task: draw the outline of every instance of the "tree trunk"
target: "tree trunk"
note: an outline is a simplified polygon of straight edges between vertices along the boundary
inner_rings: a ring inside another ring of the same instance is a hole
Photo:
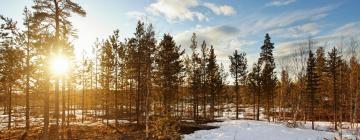
[[[10,85],[8,88],[9,103],[8,112],[8,130],[12,129],[11,128],[11,123],[12,109],[12,100],[11,102],[12,99],[11,94],[12,90],[12,86]]]
[[[238,84],[237,81],[235,86],[237,87],[235,87],[236,97],[236,120],[240,119],[239,118],[239,91],[240,89]]]
[[[117,79],[118,75],[118,68],[117,63],[118,63],[116,60],[115,65],[115,92],[114,90],[115,96],[114,102],[115,106],[115,125],[117,128],[118,124],[118,113],[119,115],[118,108],[118,77]],[[116,57],[115,59],[117,59]]]
[[[70,79],[68,79],[67,84],[68,89],[67,92],[68,92],[67,97],[67,106],[68,104],[67,111],[67,125],[69,128],[70,118],[70,108],[71,106],[70,101],[70,97],[71,87],[70,89],[71,86],[70,81],[71,83]]]
[[[49,94],[49,89],[48,86],[45,90],[44,95],[44,123],[43,138],[41,138],[46,140],[49,139],[49,96],[50,92]],[[48,77],[46,80],[47,81],[49,81]]]
[[[26,99],[26,114],[25,112],[26,116],[26,131],[28,131],[30,126],[29,121],[30,110],[29,101],[29,93],[30,83],[29,85],[30,80],[29,69],[28,70],[26,74],[26,85],[25,89]],[[27,45],[27,50],[26,48],[27,53],[26,60],[26,64],[28,68],[30,67],[29,52],[30,51],[29,48],[29,43]],[[28,40],[29,42],[29,37],[28,36]]]
[[[56,131],[58,130],[59,122],[59,78],[56,78],[55,85],[55,113],[56,125],[55,129]]]
[[[260,87],[258,88],[257,97],[257,109],[256,120],[260,121],[259,120],[260,112]]]

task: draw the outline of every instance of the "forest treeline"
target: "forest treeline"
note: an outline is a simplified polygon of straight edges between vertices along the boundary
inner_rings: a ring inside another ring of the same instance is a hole
[[[263,113],[268,121],[287,121],[295,126],[297,121],[334,121],[334,130],[341,126],[342,122],[349,122],[353,124],[359,122],[359,117],[360,67],[358,53],[359,42],[354,39],[343,40],[343,46],[336,46],[322,45],[314,39],[307,39],[302,47],[294,46],[299,48],[297,52],[285,58],[286,62],[279,59],[279,63],[275,64],[276,60],[273,55],[274,46],[268,33],[266,34],[258,60],[253,64],[248,64],[247,59],[256,59],[247,57],[245,52],[234,50],[234,54],[229,54],[230,72],[226,71],[223,65],[217,61],[213,46],[208,44],[205,40],[198,40],[196,33],[189,37],[190,46],[179,46],[170,34],[164,34],[160,39],[156,39],[153,25],[138,21],[133,36],[120,41],[120,31],[116,30],[105,39],[95,41],[94,45],[85,47],[92,55],[86,55],[84,50],[81,62],[75,62],[74,46],[71,41],[76,35],[76,31],[68,18],[75,14],[85,17],[86,13],[81,6],[69,0],[35,0],[31,9],[25,8],[23,14],[23,28],[19,28],[18,24],[10,18],[1,15],[0,36],[0,100],[3,114],[8,116],[8,130],[17,123],[25,123],[25,130],[31,129],[31,118],[43,118],[43,139],[49,136],[49,125],[54,124],[55,129],[69,127],[70,123],[77,121],[76,115],[81,111],[80,122],[100,118],[108,125],[110,120],[115,120],[115,127],[119,125],[119,120],[128,120],[146,126],[146,136],[161,138],[168,134],[177,133],[179,120],[193,120],[198,123],[212,121],[234,107],[236,113],[233,119],[249,119],[260,120]],[[51,70],[51,57],[61,55],[71,62],[68,72],[62,75],[54,74]],[[25,120],[13,120],[19,116],[25,115]],[[226,78],[230,75],[235,83],[229,83]],[[186,54],[184,48],[191,48]],[[245,112],[248,108],[252,112]],[[327,52],[327,48],[332,48]]]

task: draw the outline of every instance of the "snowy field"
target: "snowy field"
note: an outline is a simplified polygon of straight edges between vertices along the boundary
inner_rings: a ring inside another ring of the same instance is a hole
[[[339,134],[331,132],[324,131],[320,131],[312,130],[306,127],[304,128],[287,128],[284,124],[280,124],[270,123],[262,121],[244,120],[227,120],[223,122],[211,123],[207,125],[219,126],[219,128],[210,130],[200,130],[188,135],[184,135],[184,140],[322,140],[326,139],[331,140],[335,137],[339,138]],[[355,140],[355,136],[351,136],[343,136],[343,138],[353,139]],[[325,124],[326,123],[321,123],[319,125]],[[320,126],[323,127],[328,127],[326,126]]]
[[[235,118],[235,108],[233,104],[230,104],[224,107],[226,108],[222,113],[220,117],[216,119],[224,120],[224,122],[209,123],[208,125],[219,126],[219,128],[210,130],[200,130],[188,135],[183,135],[184,140],[322,140],[326,139],[331,140],[335,138],[351,139],[355,140],[357,135],[360,140],[360,129],[350,129],[350,126],[348,122],[343,122],[342,127],[343,129],[337,132],[333,132],[333,124],[330,122],[315,122],[315,130],[311,130],[311,122],[303,123],[297,128],[290,128],[285,125],[285,123],[269,123],[265,121],[241,120],[230,120]],[[81,118],[82,114],[81,110],[77,110],[70,113],[75,113],[76,121],[72,120],[71,124],[91,126],[98,126],[103,125],[103,121],[99,118],[94,120],[94,118],[84,120],[84,123],[81,123]],[[24,121],[25,119],[25,113],[13,113],[12,122],[12,127],[21,128],[25,127]],[[43,119],[41,115],[36,117],[31,117],[31,126],[43,126]],[[7,121],[8,117],[7,115],[0,115],[0,131],[7,129]],[[246,118],[246,112],[252,112],[252,107],[246,107],[239,114],[239,118]],[[119,123],[130,123],[128,120],[119,120]],[[265,116],[260,113],[260,119],[265,120]],[[115,120],[109,120],[109,124],[115,124]],[[49,123],[51,124],[55,124],[54,118]],[[94,113],[92,110],[88,110],[88,113]],[[100,114],[103,112],[98,112],[96,113]],[[261,107],[261,113],[263,110]],[[1,114],[4,113],[0,111]]]

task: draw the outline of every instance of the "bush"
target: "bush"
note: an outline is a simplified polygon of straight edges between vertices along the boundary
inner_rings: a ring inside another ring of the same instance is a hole
[[[167,140],[179,140],[181,139],[180,132],[179,134],[180,127],[179,120],[173,117],[168,116],[166,117],[157,117],[155,121],[151,123],[150,130],[151,133],[150,134],[154,139]]]

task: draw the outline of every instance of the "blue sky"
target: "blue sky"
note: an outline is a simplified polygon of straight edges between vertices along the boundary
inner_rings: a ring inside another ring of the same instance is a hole
[[[236,49],[246,52],[250,66],[257,60],[264,37],[265,33],[270,33],[272,40],[275,44],[275,50],[274,55],[278,58],[291,54],[297,49],[296,42],[306,39],[310,37],[321,40],[353,36],[359,38],[360,32],[360,0],[207,0],[101,0],[73,0],[82,6],[87,12],[87,17],[82,17],[74,16],[72,19],[73,23],[78,30],[79,39],[73,40],[78,53],[84,48],[89,48],[94,42],[96,38],[104,39],[115,29],[119,29],[123,39],[132,36],[135,29],[136,21],[140,19],[148,23],[153,23],[159,39],[162,37],[163,33],[169,33],[173,35],[177,43],[187,50],[191,35],[194,32],[198,34],[199,44],[204,40],[215,47],[219,62],[224,62],[226,69],[228,66],[228,56]],[[18,21],[22,21],[22,11],[26,4],[29,8],[33,2],[30,0],[0,0],[0,14],[14,19]]]

